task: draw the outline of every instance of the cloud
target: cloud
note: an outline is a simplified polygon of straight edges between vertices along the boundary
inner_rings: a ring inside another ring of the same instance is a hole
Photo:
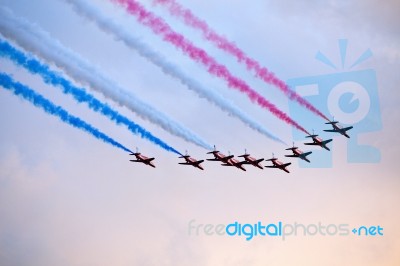
[[[306,0],[301,1],[294,1],[289,4],[283,1],[268,1],[268,6],[274,8],[283,15],[289,18],[296,18],[316,23],[317,27],[321,27],[321,24],[328,24],[339,27],[350,27],[356,30],[361,31],[391,39],[398,41],[400,40],[400,28],[397,26],[400,25],[400,18],[397,11],[400,10],[400,2],[395,0],[389,0],[384,3],[374,0],[362,0],[350,1],[340,0],[322,1],[314,0],[310,1]]]

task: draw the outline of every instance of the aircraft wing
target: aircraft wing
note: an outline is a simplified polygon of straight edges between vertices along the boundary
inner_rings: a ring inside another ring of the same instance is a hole
[[[196,164],[197,165],[203,162],[204,162],[204,160],[200,160],[195,162],[192,164]]]
[[[154,160],[156,158],[147,158],[149,159],[144,159],[143,162],[150,162]]]
[[[230,159],[234,157],[234,155],[228,155],[230,156],[225,156],[224,159]]]
[[[353,128],[353,126],[348,127],[339,129],[322,130],[324,131],[327,132],[336,132],[338,133],[343,132],[343,133]]]
[[[341,132],[339,130],[333,129],[327,129],[329,130],[324,130],[322,131],[329,132]]]
[[[319,146],[319,144],[317,143],[304,143],[304,145],[315,145]]]
[[[209,161],[222,161],[219,159],[206,159]]]
[[[271,168],[279,168],[277,166],[273,165],[271,166],[266,166],[264,167]]]
[[[309,151],[311,152],[307,152],[300,154],[304,157],[305,157],[311,154],[313,152]]]
[[[295,158],[299,156],[297,155],[285,155],[285,157],[291,157]]]
[[[327,139],[329,140],[322,141],[322,144],[326,144],[332,141],[332,139]]]
[[[349,126],[351,127],[342,128],[341,130],[345,132],[353,128],[353,126]]]
[[[192,165],[189,163],[185,162],[183,163],[179,163],[177,164],[186,165]]]
[[[257,164],[265,160],[263,159],[265,158],[262,158],[255,161],[256,164],[257,162]]]
[[[292,164],[290,162],[288,163],[282,164],[281,167],[283,168],[288,166]]]

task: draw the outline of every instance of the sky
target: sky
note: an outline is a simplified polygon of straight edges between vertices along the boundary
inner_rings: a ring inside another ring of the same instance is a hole
[[[63,0],[14,1],[0,0],[0,5],[11,10],[14,15],[36,25],[96,68],[116,86],[136,96],[226,154],[241,155],[246,150],[255,157],[269,159],[273,154],[284,162],[291,162],[290,175],[278,169],[259,169],[245,164],[246,172],[205,160],[203,171],[190,166],[179,165],[178,155],[160,148],[92,110],[5,58],[0,57],[0,72],[6,73],[95,127],[133,151],[137,148],[146,156],[155,157],[156,168],[129,161],[129,154],[64,123],[4,89],[0,89],[0,257],[1,265],[374,265],[400,265],[399,165],[397,161],[400,111],[398,111],[399,97],[400,40],[399,1],[318,1],[219,1],[178,1],[184,6],[283,80],[300,83],[293,89],[302,94],[300,80],[318,80],[307,87],[352,90],[359,87],[370,96],[370,112],[349,131],[351,139],[325,132],[324,120],[292,102],[273,86],[262,82],[232,57],[205,40],[200,33],[169,14],[166,9],[149,1],[140,0],[145,7],[161,17],[175,30],[203,49],[259,93],[310,131],[332,139],[330,152],[304,145],[304,135],[250,101],[245,95],[228,87],[225,81],[209,74],[204,66],[186,56],[112,2],[96,0],[89,3],[131,35],[152,49],[195,81],[218,94],[286,143],[282,144],[265,136],[197,94],[129,47],[119,38],[102,30]],[[382,226],[384,235],[370,236],[350,234],[345,236],[302,235],[282,237],[257,236],[248,241],[242,236],[194,234],[189,225],[228,224],[236,222],[245,223],[325,224],[347,224],[349,229],[362,226]],[[33,52],[37,59],[145,128],[181,153],[187,152],[197,160],[210,158],[209,150],[174,135],[106,96],[83,78],[73,77],[64,69]],[[341,121],[346,112],[355,112],[365,103],[366,95],[341,95],[338,104],[344,108],[343,113],[331,113],[331,93],[307,98],[327,115]],[[303,151],[314,151],[309,157],[311,164],[299,163],[298,158],[284,158],[293,142]],[[347,50],[343,67],[338,40],[347,40]],[[356,66],[350,66],[369,48],[373,55]],[[1,37],[19,49],[30,52],[4,33],[0,28]],[[326,56],[336,68],[315,59],[318,52]],[[359,145],[374,147],[374,153],[363,152]],[[322,167],[320,162],[330,162],[329,167]],[[73,61],[72,66],[79,70],[80,65]]]

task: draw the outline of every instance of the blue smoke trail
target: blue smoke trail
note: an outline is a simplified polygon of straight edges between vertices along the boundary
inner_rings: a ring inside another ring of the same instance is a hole
[[[25,50],[34,54],[49,64],[53,64],[64,71],[69,78],[79,83],[88,85],[92,89],[99,92],[104,96],[118,104],[127,108],[138,115],[142,118],[159,126],[170,133],[187,141],[209,150],[213,147],[187,128],[175,121],[164,113],[156,109],[148,103],[144,102],[131,91],[128,91],[102,73],[99,69],[76,53],[66,47],[37,25],[17,16],[8,8],[0,6],[0,31],[1,35],[13,41]]]
[[[103,141],[121,149],[127,152],[132,152],[130,150],[92,126],[79,118],[71,115],[65,110],[61,107],[56,105],[50,101],[34,91],[28,87],[20,83],[15,81],[8,75],[4,73],[0,72],[0,86],[10,91],[35,105],[37,107],[39,107],[47,113],[56,116],[66,123],[83,130],[97,138]]]
[[[74,86],[70,82],[53,71],[49,69],[49,67],[41,63],[37,60],[33,58],[29,58],[23,52],[18,50],[6,41],[5,41],[0,38],[0,56],[8,58],[14,62],[14,63],[23,67],[32,73],[40,75],[46,83],[61,88],[65,94],[71,94],[78,102],[87,104],[89,108],[97,112],[99,112],[118,124],[124,124],[132,133],[137,134],[168,151],[171,151],[177,154],[182,155],[182,154],[158,138],[154,136],[148,131],[121,114],[114,110],[106,104],[98,100],[92,95],[88,93],[83,89]]]

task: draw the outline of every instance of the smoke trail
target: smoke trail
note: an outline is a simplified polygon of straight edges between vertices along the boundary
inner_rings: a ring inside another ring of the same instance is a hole
[[[114,36],[119,40],[123,41],[127,46],[137,51],[142,56],[156,65],[161,68],[164,73],[177,79],[184,85],[191,90],[197,93],[201,97],[206,99],[231,115],[238,117],[240,120],[251,128],[268,137],[274,140],[286,144],[281,140],[273,135],[266,129],[251,118],[232,103],[223,98],[221,95],[202,85],[182,71],[181,69],[167,61],[164,57],[153,50],[150,47],[133,36],[121,26],[111,21],[108,17],[104,16],[101,12],[83,0],[65,0],[69,3],[73,5],[75,11],[84,17],[94,22],[105,32]]]
[[[106,104],[99,101],[93,95],[86,93],[84,89],[73,86],[70,82],[62,77],[34,58],[29,58],[22,52],[11,46],[8,42],[4,41],[0,38],[0,56],[9,58],[16,64],[21,66],[28,70],[31,73],[40,75],[46,83],[61,88],[64,93],[73,95],[72,96],[80,103],[84,102],[93,110],[101,113],[116,123],[125,125],[132,133],[137,134],[168,151],[171,151],[177,154],[182,155],[180,153],[152,134],[140,126],[110,107]]]
[[[34,91],[28,87],[20,83],[15,81],[8,75],[4,73],[0,72],[0,85],[7,90],[12,91],[15,95],[19,96],[45,111],[46,113],[51,114],[58,117],[62,121],[75,127],[83,130],[97,138],[103,141],[121,149],[127,152],[131,152],[130,150],[100,131],[84,121],[77,117],[71,115],[65,110],[61,107],[56,105],[50,101]]]
[[[283,121],[308,134],[306,130],[293,120],[286,114],[280,110],[261,95],[252,89],[242,80],[232,75],[226,67],[216,62],[216,60],[206,53],[206,51],[195,46],[182,35],[175,32],[160,18],[151,12],[146,10],[143,6],[134,0],[109,0],[115,2],[125,8],[127,12],[136,17],[139,22],[148,27],[156,34],[161,36],[163,40],[172,44],[181,50],[192,59],[205,65],[209,73],[222,78],[226,80],[229,87],[236,89],[244,93],[254,102],[264,108],[268,109],[270,112]]]
[[[204,141],[189,130],[151,106],[143,102],[136,96],[132,93],[129,93],[110,80],[97,69],[78,55],[64,46],[59,41],[55,40],[46,32],[36,25],[32,24],[24,19],[16,17],[9,9],[0,6],[0,32],[6,37],[13,40],[26,50],[36,54],[47,61],[56,65],[76,81],[88,85],[93,89],[98,91],[108,98],[138,114],[142,118],[147,120],[160,126],[165,130],[174,135],[184,139],[206,149],[210,149],[213,147]]]
[[[329,121],[329,119],[320,111],[309,102],[294,91],[283,81],[276,77],[274,73],[270,71],[265,67],[261,66],[259,62],[251,58],[247,55],[231,41],[227,40],[224,36],[220,35],[212,29],[211,29],[207,23],[194,15],[190,10],[185,8],[174,0],[153,0],[154,3],[160,4],[166,7],[170,14],[183,20],[187,25],[199,30],[202,32],[204,38],[211,42],[220,49],[225,51],[234,56],[240,62],[244,63],[247,67],[248,70],[253,70],[256,74],[256,76],[260,78],[265,82],[273,85],[281,90],[290,100],[294,100],[304,107],[316,114]]]

